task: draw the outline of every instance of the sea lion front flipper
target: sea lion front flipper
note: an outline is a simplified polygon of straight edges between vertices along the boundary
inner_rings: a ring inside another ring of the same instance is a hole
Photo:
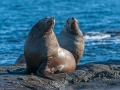
[[[37,74],[42,77],[48,79],[52,80],[56,80],[54,73],[54,72],[49,69],[46,69],[48,61],[47,63],[47,59],[46,61],[45,59],[39,67],[37,71]]]
[[[42,77],[48,79],[52,80],[56,80],[55,75],[54,74],[48,75],[45,74],[38,71],[37,70],[37,74]]]
[[[30,74],[30,70],[29,72],[28,68],[25,69],[21,71],[16,70],[10,71],[12,70],[7,69],[7,72],[11,74]]]

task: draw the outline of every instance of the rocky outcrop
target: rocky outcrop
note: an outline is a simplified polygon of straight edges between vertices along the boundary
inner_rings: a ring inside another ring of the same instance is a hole
[[[120,88],[119,83],[120,85],[120,63],[119,65],[117,61],[117,64],[105,64],[101,63],[101,64],[96,63],[98,64],[93,63],[89,64],[79,65],[77,66],[76,70],[72,71],[67,73],[55,74],[55,80],[49,80],[36,75],[30,74],[32,75],[19,75],[9,74],[7,71],[7,69],[13,69],[22,70],[25,68],[25,64],[17,65],[1,66],[0,69],[0,90],[8,89],[9,87],[9,90],[16,90],[14,89],[21,90],[75,90],[84,89],[88,90],[93,89],[97,89],[103,90],[101,89],[109,90],[109,88],[116,88],[115,90],[118,88]]]

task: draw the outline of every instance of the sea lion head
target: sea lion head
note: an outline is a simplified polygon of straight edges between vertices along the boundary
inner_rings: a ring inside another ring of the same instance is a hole
[[[44,18],[38,21],[38,23],[36,25],[39,31],[40,30],[44,30],[44,32],[48,31],[48,29],[52,29],[55,23],[55,21],[54,17],[47,17],[45,18]]]
[[[76,34],[78,30],[81,30],[79,28],[77,19],[73,17],[69,18],[68,18],[64,26],[65,30],[70,33],[72,34]]]
[[[45,26],[45,31],[49,31],[47,30],[53,28],[53,27],[55,23],[55,21],[54,17],[48,18],[47,16],[47,20],[45,17],[44,28]],[[46,26],[46,24],[47,24],[47,25]]]
[[[55,21],[54,17],[48,17],[44,18],[38,21],[33,27],[30,34],[34,37],[39,37],[43,35],[44,33],[49,32],[51,31],[55,23]]]

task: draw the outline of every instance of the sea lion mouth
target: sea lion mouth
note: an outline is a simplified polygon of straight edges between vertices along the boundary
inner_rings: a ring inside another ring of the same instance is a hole
[[[55,23],[55,19],[56,18],[53,17],[49,18],[48,23],[50,25],[54,25]]]

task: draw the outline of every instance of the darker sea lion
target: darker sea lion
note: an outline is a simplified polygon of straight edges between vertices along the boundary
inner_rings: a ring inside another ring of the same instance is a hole
[[[25,71],[17,72],[8,70],[8,72],[12,73],[21,74],[37,73],[39,75],[46,78],[50,78],[48,76],[53,74],[56,73],[63,73],[68,72],[76,69],[76,63],[73,55],[68,51],[60,47],[57,40],[55,35],[53,31],[53,27],[55,22],[55,19],[53,18],[48,18],[50,17],[46,18],[45,18],[39,21],[34,25],[27,38],[24,47],[24,53],[26,62],[26,66],[27,66]]]
[[[78,25],[78,23],[77,19],[72,17],[73,18],[70,18],[67,20],[63,29],[58,36],[58,41],[60,46],[65,49],[71,52],[75,58],[76,62],[77,65],[78,63],[80,60],[80,59],[82,56],[84,49],[84,38],[82,33]]]
[[[24,54],[21,54],[17,59],[15,63],[16,64],[25,64],[26,63]]]

